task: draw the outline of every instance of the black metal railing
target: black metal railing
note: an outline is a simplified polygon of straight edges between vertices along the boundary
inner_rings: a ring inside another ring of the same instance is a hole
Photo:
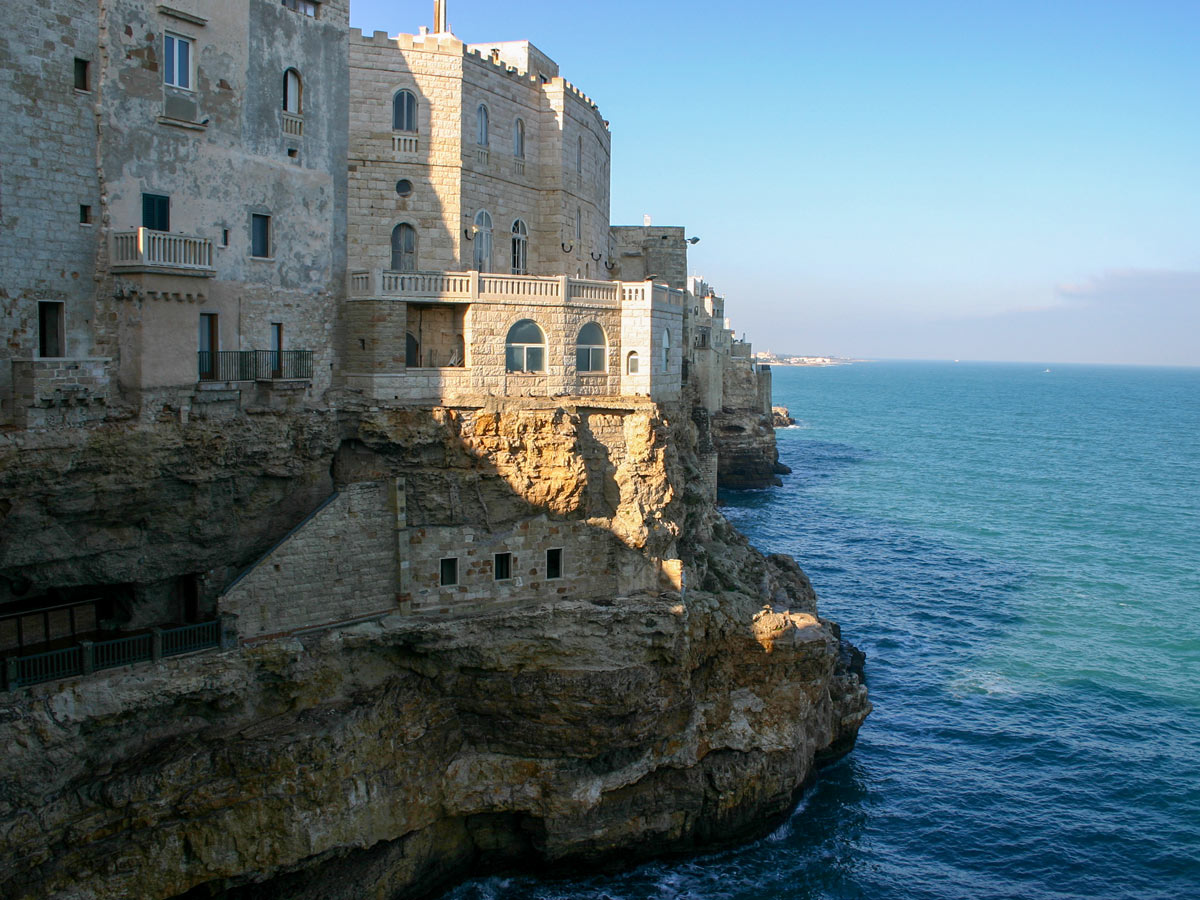
[[[244,351],[198,351],[198,372],[200,381],[222,381],[311,380],[313,376],[313,350],[248,350]]]
[[[2,661],[4,689],[12,690],[18,687],[87,674],[100,670],[194,652],[223,646],[223,631],[227,637],[233,634],[221,619],[162,629],[95,642],[85,641],[71,647],[22,656],[10,656]]]

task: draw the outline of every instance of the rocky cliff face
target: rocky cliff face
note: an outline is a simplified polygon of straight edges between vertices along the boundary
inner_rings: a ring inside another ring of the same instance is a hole
[[[227,514],[271,485],[310,485],[375,472],[408,478],[410,514],[506,526],[531,513],[577,519],[613,535],[617,567],[631,557],[676,555],[684,564],[686,588],[563,598],[470,617],[392,615],[379,621],[28,688],[0,699],[0,877],[6,896],[79,898],[168,897],[343,898],[416,896],[466,874],[511,865],[584,864],[699,848],[755,835],[788,810],[819,756],[846,751],[869,708],[858,662],[833,625],[819,619],[812,587],[791,559],[759,555],[694,489],[693,424],[677,411],[645,409],[601,416],[585,411],[494,410],[343,414],[341,421],[278,419],[165,427],[150,438],[141,517],[125,535],[115,529],[133,507],[107,501],[128,495],[123,464],[138,443],[115,431],[109,462],[59,468],[47,485],[6,472],[9,519],[41,542],[53,527],[84,536],[93,528],[124,549],[141,545],[155,578],[207,561],[214,546],[240,564],[250,550],[214,533],[202,553],[188,547],[181,504],[209,498],[208,513]],[[61,548],[55,566],[82,581],[108,575],[94,552]],[[276,499],[237,521],[256,536],[282,504]],[[72,485],[93,491],[83,510],[64,507]],[[148,535],[162,523],[169,555],[157,558]],[[155,505],[153,483],[176,492],[175,503]],[[598,445],[602,431],[623,448],[618,459]],[[240,428],[236,451],[216,438]],[[110,573],[121,580],[137,574],[131,563]]]
[[[774,418],[769,406],[770,390],[763,385],[764,374],[751,367],[749,360],[731,359],[723,370],[723,408],[711,416],[712,437],[718,453],[718,483],[720,487],[732,489],[751,489],[783,484],[778,476],[791,471],[779,462],[774,429]]]

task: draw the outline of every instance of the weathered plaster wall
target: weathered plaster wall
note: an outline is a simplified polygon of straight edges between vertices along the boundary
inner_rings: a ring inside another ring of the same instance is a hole
[[[96,0],[57,0],[53,3],[0,3],[0,105],[5,123],[0,130],[0,415],[0,424],[11,415],[12,360],[31,360],[38,356],[38,300],[65,303],[66,357],[88,357],[97,354],[92,335],[95,260],[100,204],[95,151],[95,119],[98,24]],[[74,89],[74,59],[85,59],[90,67],[88,92]],[[80,205],[91,207],[92,222],[80,223]]]

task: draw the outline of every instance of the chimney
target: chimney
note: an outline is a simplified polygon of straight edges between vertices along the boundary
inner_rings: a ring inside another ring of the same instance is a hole
[[[434,0],[434,18],[433,29],[435,33],[445,33],[448,29],[446,23],[447,17],[446,0]]]

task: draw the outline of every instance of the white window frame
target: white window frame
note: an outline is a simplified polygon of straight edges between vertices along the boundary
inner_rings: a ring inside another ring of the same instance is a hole
[[[393,93],[392,108],[392,131],[400,133],[410,133],[414,134],[418,132],[418,105],[415,93],[407,88],[402,88]],[[403,109],[399,110],[402,114],[397,122],[397,103],[401,101],[401,95],[406,95]],[[405,124],[411,125],[411,128],[404,128]]]
[[[482,272],[491,272],[493,263],[493,243],[492,218],[486,210],[479,210],[474,218],[473,263],[476,270]]]
[[[516,218],[511,227],[511,273],[517,275],[528,275],[528,229],[526,224],[522,219]]]
[[[296,116],[301,116],[303,112],[303,80],[298,70],[294,67],[289,67],[284,71],[283,111]]]
[[[163,39],[163,84],[180,90],[194,91],[195,71],[195,39],[171,32],[164,32]],[[186,83],[181,83],[180,72],[180,49],[181,45],[187,46]]]

